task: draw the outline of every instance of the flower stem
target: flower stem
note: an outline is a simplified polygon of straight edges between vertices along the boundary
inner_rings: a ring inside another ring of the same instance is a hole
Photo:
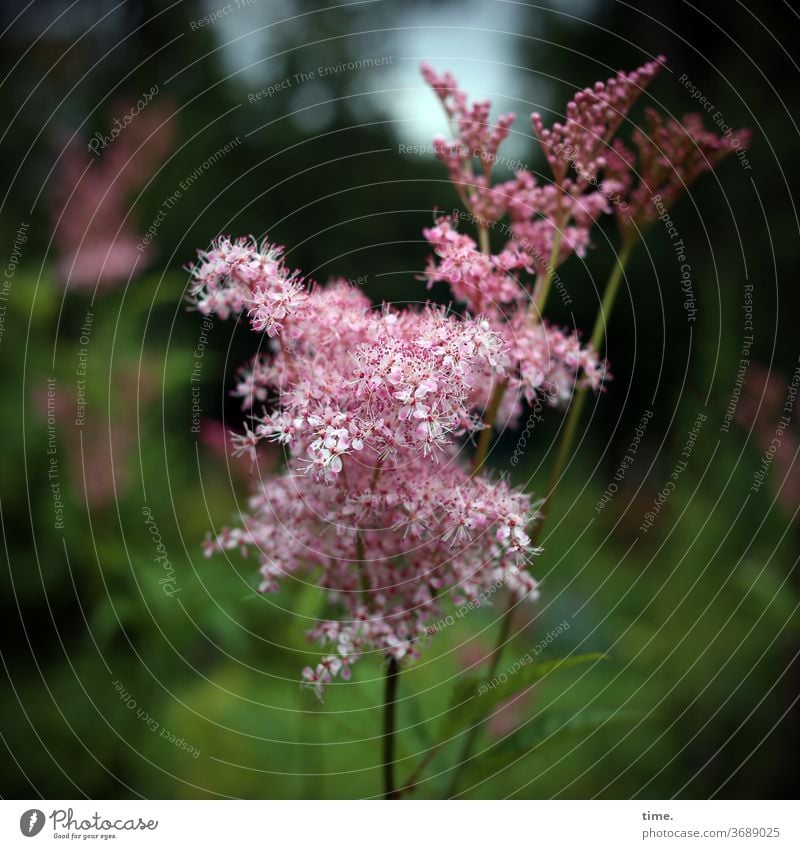
[[[571,452],[586,397],[587,387],[583,386],[576,393],[568,415],[551,472],[539,518],[531,533],[532,545],[537,545],[547,515],[546,511],[557,487],[567,459]],[[596,319],[591,338],[591,346],[598,352],[604,341],[606,328],[626,266],[636,242],[632,237],[623,242],[605,288],[603,299]],[[497,670],[506,643],[510,635],[514,608],[513,598],[509,598],[508,606],[501,623],[498,639],[490,659],[486,678],[491,681]],[[483,723],[479,722],[472,727],[466,735],[460,758],[449,785],[447,796],[452,797],[457,791],[462,774],[471,755],[473,746]]]
[[[472,476],[478,475],[486,459],[493,432],[495,419],[507,385],[505,381],[495,385],[484,413],[484,420],[485,428],[481,432],[474,459]],[[478,241],[481,252],[488,255],[490,251],[490,240],[488,227],[482,223],[477,224]]]
[[[395,712],[399,666],[397,660],[390,656],[388,662],[385,684],[383,755],[384,799],[399,799],[400,795],[395,787],[394,776],[395,752]]]
[[[450,798],[456,794],[464,770],[467,762],[471,757],[472,749],[483,724],[483,719],[472,725],[466,733],[460,754],[447,789],[446,798]],[[486,677],[490,681],[494,676],[497,670],[505,644],[508,639],[512,623],[514,602],[513,597],[509,596],[507,608],[501,620],[501,624],[497,642],[490,657]]]
[[[494,425],[502,399],[507,387],[507,380],[495,384],[484,414],[485,428],[481,431],[475,455],[472,476],[479,474],[486,460],[494,428]]]
[[[507,380],[495,385],[484,414],[484,423],[486,427],[481,431],[474,460],[473,476],[477,475],[481,470],[486,460],[494,428],[495,420],[507,386]],[[538,320],[547,298],[553,277],[559,253],[563,226],[563,222],[556,225],[554,240],[548,265],[545,271],[538,276],[535,285],[530,306],[530,313],[534,323]],[[481,248],[485,254],[489,252],[488,239],[488,230],[484,227],[479,227],[478,231]]]
[[[477,229],[478,235],[478,241],[481,252],[488,255],[490,252],[490,240],[488,227],[484,224],[479,224]]]
[[[610,274],[605,290],[602,303],[596,319],[590,343],[598,353],[605,337],[605,329],[612,310],[621,281],[624,275],[624,271],[633,249],[637,241],[636,237],[627,237],[623,243],[617,256],[615,264]]]
[[[563,232],[566,222],[563,218],[555,222],[555,231],[549,261],[544,273],[538,276],[534,290],[532,301],[529,308],[533,321],[536,322],[542,314],[550,289],[558,260]]]
[[[587,394],[587,386],[582,386],[577,390],[566,421],[548,483],[542,508],[542,517],[535,527],[532,537],[535,545],[545,518],[544,512],[557,487],[566,462],[571,452]],[[606,326],[615,302],[624,271],[635,243],[634,239],[628,238],[622,245],[606,285],[602,302],[595,321],[590,343],[599,356],[605,336]]]

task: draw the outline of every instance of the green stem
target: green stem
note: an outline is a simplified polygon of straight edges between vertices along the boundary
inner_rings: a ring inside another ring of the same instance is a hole
[[[473,724],[466,733],[459,757],[447,789],[446,798],[451,798],[456,794],[466,764],[470,758],[475,742],[483,724],[484,719]],[[504,647],[509,637],[513,616],[513,598],[509,596],[507,608],[501,620],[501,625],[497,642],[490,657],[489,664],[487,670],[486,679],[491,680],[497,671]]]
[[[510,613],[513,606],[513,600],[509,599],[507,611],[501,621],[501,629],[497,644],[492,653],[487,670],[487,678],[491,679],[496,673],[504,645],[508,638],[512,619]],[[409,792],[413,791],[417,782],[428,765],[448,740],[441,740],[429,748],[425,755],[410,775],[401,792]],[[478,724],[469,729],[462,748],[459,765],[465,762],[469,756],[480,726]],[[460,776],[456,774],[451,781],[447,794],[448,798],[455,793]]]
[[[485,428],[481,431],[475,455],[472,476],[477,476],[486,461],[496,418],[502,399],[507,387],[507,382],[503,381],[496,384],[491,395],[484,414],[484,420]]]
[[[544,511],[556,489],[567,460],[571,452],[587,394],[587,387],[583,386],[577,390],[566,421],[548,483],[542,508],[542,519],[534,526],[533,543],[537,543],[540,530],[544,522]],[[596,318],[590,342],[593,349],[599,354],[604,341],[606,327],[615,302],[628,260],[636,241],[629,238],[623,243],[606,285],[602,302]]]
[[[621,281],[624,275],[624,271],[633,249],[637,241],[636,237],[628,237],[623,243],[617,256],[616,262],[608,279],[600,309],[597,315],[590,342],[595,351],[599,352],[605,337],[605,329],[612,310]]]
[[[530,310],[532,316],[536,321],[541,316],[549,294],[559,255],[563,232],[566,222],[562,219],[555,222],[555,233],[549,261],[544,273],[537,278]]]
[[[384,720],[383,751],[384,799],[399,799],[400,795],[396,788],[394,780],[395,748],[395,711],[397,695],[397,687],[399,667],[397,660],[393,657],[389,657],[385,683]]]
[[[531,536],[533,545],[537,545],[546,517],[546,511],[556,489],[568,457],[571,452],[585,400],[587,389],[584,385],[577,391],[565,424],[541,509],[541,517],[534,527]],[[636,242],[632,237],[623,242],[606,285],[602,302],[595,323],[590,343],[597,353],[604,341],[606,327],[624,274],[624,270]],[[514,609],[513,600],[509,598],[509,604],[502,620],[497,642],[490,659],[487,677],[488,681],[495,675],[506,643],[510,635]],[[466,735],[460,758],[449,785],[447,796],[452,797],[457,791],[461,777],[483,723],[479,722],[474,725]]]
[[[484,422],[487,426],[481,432],[475,454],[473,470],[473,477],[479,473],[486,460],[493,432],[495,420],[507,386],[507,381],[495,385],[484,414]],[[530,312],[533,320],[537,321],[544,307],[552,281],[559,252],[564,222],[556,223],[556,230],[549,263],[545,271],[537,277],[530,307]],[[478,232],[481,249],[484,253],[489,253],[489,236],[487,228],[479,226]]]
[[[486,254],[490,254],[490,240],[488,227],[483,224],[477,224],[477,230],[479,247],[482,253]]]
[[[486,427],[481,431],[474,459],[472,476],[478,475],[486,459],[493,432],[494,424],[497,414],[507,383],[503,382],[495,385],[484,413],[484,423]],[[488,228],[482,224],[477,224],[477,231],[480,250],[485,254],[490,254],[490,242]]]
[[[441,749],[446,741],[440,741],[429,747],[424,756],[417,765],[404,784],[400,792],[402,794],[412,792],[415,788],[418,780],[434,757]]]

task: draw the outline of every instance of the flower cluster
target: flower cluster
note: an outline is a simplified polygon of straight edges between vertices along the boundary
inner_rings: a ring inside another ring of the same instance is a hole
[[[631,135],[636,154],[618,138],[607,157],[606,176],[609,186],[626,198],[626,203],[617,207],[618,218],[624,223],[634,221],[640,226],[645,226],[656,220],[665,208],[669,208],[688,187],[702,174],[713,169],[718,163],[732,152],[749,146],[752,134],[750,130],[743,129],[719,136],[705,129],[700,115],[695,113],[685,115],[681,121],[674,119],[666,120],[655,110],[646,110],[647,132],[637,128]]]
[[[590,242],[590,231],[601,214],[609,212],[609,203],[605,192],[598,190],[585,191],[576,183],[569,184],[566,188],[552,183],[540,185],[529,171],[520,171],[513,182],[506,185],[511,232],[515,242],[524,247],[533,259],[537,272],[546,272],[549,265],[558,266],[573,254],[583,257]],[[556,242],[559,249],[554,253]]]
[[[663,56],[631,72],[619,72],[615,77],[578,92],[567,105],[564,122],[557,122],[550,128],[545,128],[540,113],[533,113],[532,122],[557,184],[564,185],[571,164],[578,180],[584,183],[591,182],[605,165],[605,156],[609,145],[626,116],[642,92],[655,76],[666,61]]]
[[[713,168],[730,152],[747,148],[751,137],[750,130],[728,131],[721,136],[704,129],[700,115],[688,114],[681,120],[665,119],[653,109],[646,110],[646,129],[635,128],[630,136],[636,154],[617,135],[634,104],[667,61],[661,56],[633,71],[623,72],[576,93],[566,106],[563,119],[546,128],[540,114],[534,113],[531,119],[552,174],[550,181],[540,181],[527,169],[518,169],[511,179],[492,184],[493,167],[503,159],[497,151],[510,132],[514,113],[503,114],[492,125],[485,100],[472,105],[451,74],[438,75],[425,65],[422,73],[442,103],[457,138],[447,141],[437,138],[434,146],[472,220],[478,223],[479,231],[493,232],[505,214],[510,222],[500,228],[540,275],[551,271],[573,255],[583,256],[590,244],[590,232],[601,215],[614,212],[622,223],[646,226],[677,199],[702,173]],[[481,163],[479,173],[473,173],[473,161]]]
[[[281,329],[283,320],[297,312],[307,297],[303,282],[298,273],[288,271],[282,258],[282,249],[268,246],[261,253],[253,238],[243,238],[234,242],[224,237],[217,240],[209,251],[200,251],[199,262],[189,267],[193,279],[190,294],[202,314],[213,313],[224,319],[240,313],[245,306],[249,306],[253,329],[267,332],[269,336],[276,336]]]
[[[493,125],[489,118],[489,102],[480,101],[472,105],[451,74],[440,75],[424,64],[423,75],[439,98],[457,137],[450,142],[438,137],[434,143],[435,150],[448,169],[450,178],[469,213],[484,228],[492,229],[503,216],[508,214],[510,235],[530,258],[537,272],[546,272],[549,265],[558,266],[574,253],[582,257],[589,245],[591,229],[600,215],[610,212],[611,187],[623,188],[621,183],[604,184],[598,174],[606,167],[612,139],[637,99],[660,69],[665,59],[660,58],[632,72],[621,72],[614,77],[577,93],[566,107],[564,120],[546,129],[539,113],[532,114],[532,122],[553,175],[551,183],[541,183],[526,169],[519,169],[512,179],[492,185],[493,166],[499,161],[498,149],[509,133],[515,117],[513,113],[501,115]],[[472,168],[476,159],[480,166],[478,174]]]
[[[479,101],[470,105],[466,94],[460,90],[453,75],[447,72],[440,76],[427,64],[422,63],[422,74],[441,102],[457,139],[447,140],[438,135],[434,140],[434,148],[438,157],[448,169],[449,176],[466,206],[482,218],[491,221],[500,220],[505,210],[504,194],[501,186],[497,191],[491,188],[491,175],[501,144],[505,141],[516,118],[514,113],[501,114],[493,125],[489,119],[491,105],[490,101]],[[476,174],[473,168],[473,160],[478,160],[480,170]]]
[[[458,222],[442,216],[433,227],[424,229],[423,234],[433,247],[436,259],[430,257],[426,273],[429,288],[434,282],[444,282],[449,285],[455,297],[466,304],[472,313],[494,313],[506,306],[518,303],[524,299],[525,291],[513,273],[531,269],[533,259],[513,244],[500,255],[493,255],[479,251],[476,242],[469,236],[458,231]]]
[[[253,452],[260,441],[278,442],[288,455],[284,472],[261,483],[239,528],[223,530],[207,550],[252,549],[260,555],[263,592],[277,590],[282,577],[309,572],[345,612],[344,620],[322,622],[310,635],[335,649],[314,668],[304,670],[305,680],[316,686],[344,673],[364,651],[375,650],[399,658],[414,654],[432,619],[441,615],[440,599],[447,591],[471,601],[500,579],[521,598],[535,593],[536,584],[523,568],[533,550],[526,529],[534,514],[530,498],[501,481],[474,476],[458,456],[463,438],[482,428],[478,411],[486,404],[489,385],[505,376],[511,364],[506,342],[486,318],[455,315],[432,305],[418,310],[374,309],[363,293],[337,280],[325,286],[304,285],[284,268],[279,250],[267,244],[258,251],[252,239],[233,243],[223,238],[192,267],[191,296],[198,308],[219,315],[248,314],[254,331],[274,334],[278,343],[269,357],[261,355],[239,374],[236,391],[252,414],[244,433],[236,438],[238,452]]]
[[[551,404],[568,401],[576,385],[583,382],[599,390],[606,373],[605,365],[590,347],[582,345],[578,334],[555,327],[541,321],[529,309],[530,294],[519,277],[526,271],[530,272],[535,263],[531,256],[520,250],[517,242],[512,240],[500,254],[494,255],[479,251],[475,242],[469,236],[459,233],[451,219],[442,217],[433,228],[426,228],[423,233],[434,248],[435,258],[430,258],[426,274],[429,284],[440,281],[448,282],[455,298],[465,303],[470,311],[482,313],[491,327],[504,342],[507,364],[502,376],[508,391],[504,414],[504,420],[516,420],[521,412],[523,400],[531,404],[538,395]]]
[[[537,550],[528,532],[537,512],[530,496],[482,472],[487,435],[494,426],[518,421],[527,403],[567,404],[578,386],[600,390],[607,373],[604,360],[573,331],[552,326],[540,316],[556,266],[589,248],[591,227],[615,205],[636,220],[650,215],[647,192],[658,190],[669,204],[687,184],[732,149],[733,142],[707,133],[693,117],[680,124],[649,115],[650,133],[633,132],[639,160],[613,136],[664,60],[660,59],[578,93],[566,107],[566,120],[545,129],[538,114],[531,117],[554,176],[550,182],[539,181],[524,168],[500,184],[492,184],[493,167],[515,119],[511,112],[491,122],[489,101],[470,103],[452,75],[423,66],[423,74],[443,105],[455,139],[437,139],[435,148],[466,208],[464,218],[477,224],[477,240],[461,231],[458,217],[442,217],[423,232],[432,250],[423,278],[429,286],[446,283],[463,314],[429,305],[418,309],[374,308],[363,293],[339,279],[319,287],[287,267],[282,249],[253,239],[218,239],[191,267],[190,299],[199,311],[224,317],[245,315],[267,346],[237,375],[235,391],[249,417],[243,433],[234,437],[235,453],[254,457],[261,442],[279,446],[286,456],[282,471],[260,482],[239,525],[208,541],[207,551],[253,550],[259,555],[262,592],[272,592],[292,576],[316,582],[328,595],[332,612],[308,634],[325,652],[318,664],[303,669],[304,682],[318,692],[336,676],[347,679],[353,662],[369,651],[399,660],[415,656],[441,613],[442,600],[477,603],[501,582],[518,598],[536,598],[538,586],[525,567]],[[490,238],[505,215],[504,245],[493,253]],[[479,447],[473,464],[463,462],[465,449],[479,432]]]

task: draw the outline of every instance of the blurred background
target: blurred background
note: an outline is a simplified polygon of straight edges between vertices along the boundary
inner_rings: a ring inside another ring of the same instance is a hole
[[[418,278],[428,253],[420,233],[435,211],[458,207],[455,191],[426,145],[447,126],[419,71],[420,60],[454,72],[469,93],[519,115],[505,153],[539,172],[544,164],[527,118],[534,109],[555,121],[574,90],[665,53],[667,66],[630,117],[637,124],[647,104],[678,116],[697,109],[696,91],[708,100],[707,125],[754,128],[753,150],[704,177],[671,213],[691,268],[692,315],[671,238],[658,223],[633,259],[607,338],[614,382],[589,408],[536,563],[542,601],[516,620],[508,665],[557,630],[545,656],[606,651],[609,661],[554,676],[492,717],[462,787],[466,797],[791,797],[797,794],[798,709],[798,414],[797,247],[798,17],[784,1],[759,6],[594,0],[435,2],[374,0],[321,7],[297,0],[170,3],[36,0],[1,6],[3,276],[0,282],[0,514],[3,537],[0,729],[4,750],[0,792],[4,797],[364,797],[380,793],[381,668],[377,660],[358,663],[352,683],[329,686],[323,705],[299,685],[299,671],[319,653],[303,636],[325,602],[314,587],[288,586],[276,595],[258,597],[255,563],[239,556],[203,558],[204,537],[236,517],[254,474],[268,474],[279,458],[266,452],[255,470],[228,457],[226,431],[240,428],[241,412],[229,395],[238,368],[256,348],[245,325],[207,321],[185,308],[186,264],[218,234],[266,234],[287,248],[289,262],[319,281],[337,273],[358,282],[374,301],[418,302],[428,296]],[[453,683],[490,651],[504,599],[445,628],[400,681],[399,772],[407,775],[439,734]],[[550,298],[550,318],[590,330],[617,242],[610,216],[584,260],[575,257],[559,271],[571,301]],[[542,492],[562,416],[552,411],[536,429],[519,467],[508,465],[517,435],[504,435],[490,458],[495,469]],[[458,744],[433,758],[416,796],[442,795]],[[640,529],[691,441],[690,457],[674,489],[644,532]]]

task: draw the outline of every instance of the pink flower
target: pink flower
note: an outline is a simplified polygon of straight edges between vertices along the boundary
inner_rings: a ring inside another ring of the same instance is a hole
[[[752,136],[751,130],[742,129],[718,136],[704,128],[701,116],[697,114],[686,114],[681,121],[674,119],[665,120],[656,110],[648,109],[646,114],[648,128],[646,133],[637,129],[632,135],[635,154],[619,139],[609,154],[606,169],[606,180],[612,190],[626,200],[616,206],[617,217],[623,224],[633,220],[642,226],[650,225],[702,174],[710,170],[732,152],[749,147]]]
[[[590,231],[600,215],[611,211],[608,198],[614,195],[598,176],[612,152],[611,141],[633,103],[662,66],[663,57],[631,73],[620,72],[616,77],[577,93],[567,105],[565,121],[546,129],[539,114],[533,113],[532,121],[554,176],[552,182],[540,184],[526,168],[517,171],[514,178],[492,186],[492,174],[500,145],[507,138],[514,114],[500,116],[494,126],[489,122],[490,104],[484,100],[471,106],[450,73],[439,76],[425,64],[421,71],[443,105],[458,138],[449,142],[437,137],[433,143],[470,217],[484,233],[484,242],[506,213],[512,222],[500,231],[510,237],[502,254],[492,259],[484,244],[481,252],[469,237],[452,233],[442,221],[426,232],[440,259],[438,266],[431,265],[426,273],[430,283],[442,278],[452,285],[455,293],[475,311],[488,311],[487,299],[492,299],[494,308],[514,300],[520,290],[506,274],[523,268],[541,273],[564,262],[572,253],[583,256],[590,243]],[[505,265],[511,249],[524,261],[520,264]],[[472,170],[476,160],[480,166],[479,174]]]
[[[514,592],[530,596],[534,584],[518,577],[533,550],[523,528],[534,514],[529,497],[501,482],[473,476],[458,456],[462,440],[481,427],[478,413],[492,380],[503,378],[510,363],[505,337],[485,319],[457,315],[433,306],[400,312],[388,307],[373,309],[363,295],[348,292],[336,281],[328,286],[306,289],[275,326],[280,343],[268,358],[262,354],[237,376],[237,392],[243,396],[251,418],[235,441],[235,453],[254,454],[261,440],[278,441],[286,453],[286,470],[259,482],[239,527],[221,531],[214,548],[253,550],[261,562],[262,592],[276,591],[287,574],[313,575],[342,609],[342,621],[320,623],[310,636],[336,649],[316,666],[303,670],[303,680],[317,692],[335,676],[349,675],[350,665],[368,650],[403,659],[415,657],[448,591],[473,597],[506,575]],[[261,299],[263,293],[287,278],[276,250],[265,244],[257,253],[251,241],[224,241],[206,254],[193,272],[193,295],[203,309],[232,314]]]
[[[438,220],[434,227],[424,229],[423,233],[434,248],[438,264],[434,259],[430,260],[426,274],[428,285],[441,281],[448,283],[457,299],[466,303],[474,314],[498,312],[505,305],[521,301],[525,296],[525,290],[514,275],[515,271],[530,269],[533,261],[528,255],[512,244],[499,255],[494,256],[479,251],[474,240],[456,230],[457,223],[445,217]]]
[[[530,173],[521,171],[514,182],[508,185],[510,227],[517,244],[531,257],[538,272],[546,270],[551,258],[556,234],[560,232],[560,250],[555,259],[555,266],[561,265],[573,253],[583,257],[590,242],[590,231],[600,216],[610,211],[608,200],[604,192],[592,190],[585,193],[575,182],[561,187],[553,183],[539,184]]]
[[[498,157],[499,147],[508,136],[516,117],[514,113],[503,114],[492,124],[489,117],[491,104],[487,101],[479,101],[470,105],[465,93],[459,89],[456,79],[448,72],[440,76],[424,62],[421,69],[426,82],[431,86],[442,104],[453,129],[458,135],[457,139],[448,141],[441,137],[434,138],[434,149],[438,157],[446,166],[452,181],[468,209],[474,214],[488,223],[498,220],[505,213],[506,201],[502,192],[495,192],[491,185],[491,174]],[[473,163],[477,159],[481,173],[474,174]]]
[[[260,252],[252,236],[232,242],[227,237],[219,237],[209,251],[198,251],[199,261],[189,267],[193,280],[189,293],[190,300],[202,314],[214,313],[224,319],[248,309],[253,329],[259,332],[267,331],[268,336],[276,336],[283,328],[284,319],[300,311],[307,297],[307,290],[297,272],[289,271],[283,262],[283,248],[265,243]]]
[[[542,322],[532,323],[526,314],[518,313],[501,329],[508,342],[509,356],[516,369],[511,372],[511,389],[514,394],[520,394],[531,404],[537,397],[544,397],[553,406],[567,403],[577,386],[586,384],[595,391],[599,391],[608,377],[606,365],[591,347],[582,345],[578,334],[574,331],[566,331]]]
[[[532,123],[554,175],[556,184],[563,185],[572,165],[578,182],[588,184],[605,165],[605,157],[609,144],[632,106],[666,61],[663,56],[654,61],[647,63],[635,71],[619,73],[605,82],[599,82],[578,92],[566,106],[565,121],[553,124],[552,128],[545,128],[539,113],[532,114]]]
[[[55,167],[49,201],[58,258],[57,267],[62,280],[76,288],[110,287],[129,280],[133,269],[142,270],[151,252],[137,227],[133,198],[146,186],[172,146],[174,123],[171,104],[155,102],[140,112],[99,155],[89,154],[84,141],[74,136],[66,142]],[[121,115],[130,110],[117,103],[116,111]]]
[[[529,531],[537,509],[529,494],[473,469],[463,458],[465,447],[490,425],[519,420],[526,403],[568,404],[577,386],[600,390],[607,376],[607,365],[576,333],[544,322],[529,301],[561,262],[588,249],[595,220],[610,211],[609,185],[630,192],[628,154],[609,155],[611,139],[638,95],[660,68],[661,59],[579,93],[567,107],[567,121],[545,130],[538,116],[532,117],[553,171],[552,183],[539,183],[524,169],[502,184],[492,185],[492,169],[514,118],[510,113],[491,122],[489,102],[469,103],[453,77],[423,66],[423,73],[442,104],[456,139],[436,142],[437,151],[478,230],[477,241],[459,230],[459,220],[443,216],[424,232],[433,252],[423,279],[448,285],[464,314],[431,305],[400,310],[385,304],[376,310],[363,294],[339,279],[317,287],[286,267],[282,250],[268,243],[221,238],[191,268],[190,298],[199,310],[226,317],[248,312],[253,332],[268,335],[268,349],[237,374],[235,390],[248,417],[235,451],[253,456],[262,440],[279,444],[286,460],[282,471],[256,481],[248,506],[233,529],[224,528],[206,550],[253,552],[259,559],[261,592],[276,592],[288,575],[314,581],[326,591],[337,616],[318,622],[307,635],[328,652],[315,666],[304,667],[301,679],[319,695],[333,678],[349,678],[351,665],[370,651],[405,662],[415,658],[430,638],[448,596],[458,603],[479,603],[503,584],[515,598],[536,600],[539,587],[526,568],[537,551]],[[650,119],[660,147],[681,156],[682,178],[697,176],[705,163],[678,142],[675,126]],[[643,140],[637,145],[650,173],[668,198],[674,193],[669,170]],[[690,122],[685,129],[711,162],[729,149]],[[490,235],[505,214],[510,218],[499,253],[491,252]]]

